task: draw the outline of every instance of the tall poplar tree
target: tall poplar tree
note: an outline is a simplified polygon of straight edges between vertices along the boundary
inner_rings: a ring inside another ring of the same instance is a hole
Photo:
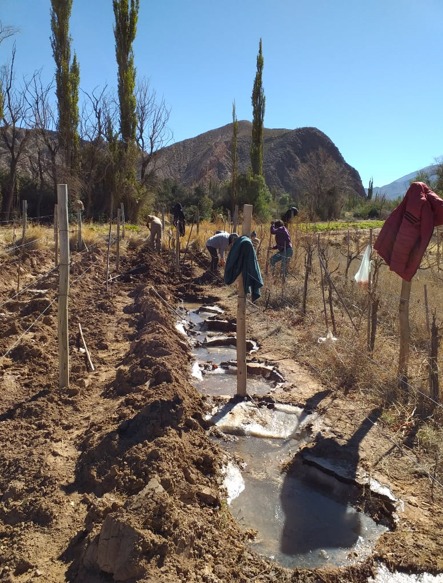
[[[264,62],[262,51],[262,39],[260,39],[259,46],[259,52],[257,56],[257,68],[252,95],[253,118],[252,125],[252,137],[250,154],[251,162],[251,168],[253,175],[263,176],[263,130],[265,107],[265,97],[262,82],[262,77]]]
[[[238,121],[237,119],[235,102],[234,101],[232,110],[233,126],[233,132],[231,153],[232,165],[232,172],[231,195],[231,212],[234,213],[237,202],[237,189],[238,167]]]
[[[132,46],[136,36],[139,8],[139,0],[113,0],[113,5],[115,20],[115,25],[114,30],[116,49],[116,56],[118,68],[118,90],[120,113],[120,127],[121,137],[126,148],[135,142],[136,134],[136,102],[135,91],[136,71],[134,63],[134,58]]]
[[[79,91],[80,73],[79,65],[75,54],[71,61],[71,38],[69,34],[69,23],[72,7],[72,0],[51,0],[51,27],[52,33],[51,42],[56,68],[56,92],[58,104],[58,129],[60,144],[65,156],[65,164],[71,171],[78,168],[79,144],[78,126],[79,120],[78,95]]]

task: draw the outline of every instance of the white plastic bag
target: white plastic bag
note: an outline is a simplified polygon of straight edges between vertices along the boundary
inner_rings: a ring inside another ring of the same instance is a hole
[[[371,245],[367,245],[367,246],[363,255],[360,267],[354,277],[355,281],[361,286],[368,286],[369,282],[370,275],[371,269],[371,259],[372,249]]]

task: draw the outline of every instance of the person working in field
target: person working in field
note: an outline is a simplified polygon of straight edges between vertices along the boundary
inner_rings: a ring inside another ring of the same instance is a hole
[[[210,271],[214,273],[218,270],[219,259],[222,266],[225,262],[225,254],[228,248],[238,236],[235,232],[231,234],[225,231],[221,231],[210,237],[206,242],[206,247],[211,257]]]
[[[182,238],[185,234],[185,226],[186,222],[184,212],[181,203],[176,203],[172,209],[173,219],[173,225],[179,229],[179,234]]]
[[[271,248],[278,251],[270,258],[270,262],[272,273],[274,273],[276,263],[282,261],[282,273],[285,275],[287,271],[287,265],[288,261],[293,255],[293,248],[289,233],[282,220],[278,220],[271,222],[270,233],[275,236],[275,245]]]
[[[257,236],[257,235],[256,231],[252,231],[251,234],[250,238],[251,240],[257,256],[259,256],[259,253],[261,245],[261,241]]]
[[[161,251],[162,231],[162,221],[158,217],[151,215],[147,215],[147,226],[150,231],[150,245],[152,249],[159,252]]]

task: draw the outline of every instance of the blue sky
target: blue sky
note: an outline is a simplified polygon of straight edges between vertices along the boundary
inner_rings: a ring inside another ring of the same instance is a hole
[[[266,98],[265,127],[294,129],[307,126],[317,127],[335,143],[347,162],[357,169],[365,187],[373,176],[375,186],[382,186],[441,159],[443,155],[443,0],[222,0],[141,0],[137,38],[134,47],[137,77],[149,79],[152,87],[171,109],[169,125],[177,142],[231,123],[233,101],[239,120],[252,120],[251,92],[255,75],[259,40],[262,39],[264,61],[263,86]],[[112,0],[74,0],[70,28],[72,44],[80,63],[82,90],[117,86],[113,28],[114,20]],[[1,24],[16,27],[16,69],[19,76],[30,76],[35,70],[42,69],[44,78],[49,81],[55,69],[50,43],[50,0],[0,0]],[[10,58],[12,42],[11,38],[0,45],[0,65]]]

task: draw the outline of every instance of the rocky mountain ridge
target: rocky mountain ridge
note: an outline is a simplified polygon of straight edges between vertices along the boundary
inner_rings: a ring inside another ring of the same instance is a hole
[[[305,127],[292,130],[264,128],[264,174],[268,187],[274,192],[284,192],[296,196],[301,187],[301,171],[311,154],[322,151],[348,176],[348,185],[358,195],[364,197],[365,191],[358,171],[347,163],[331,139],[315,127]],[[187,187],[222,183],[230,180],[232,168],[232,155],[233,125],[232,123],[166,147],[158,152],[157,176],[161,179],[169,179]],[[237,149],[240,174],[246,172],[250,163],[250,151],[252,123],[247,121],[238,121]]]

